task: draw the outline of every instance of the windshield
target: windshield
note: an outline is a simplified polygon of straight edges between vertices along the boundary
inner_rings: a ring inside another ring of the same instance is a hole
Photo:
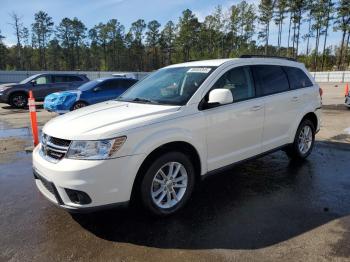
[[[32,76],[31,76],[19,82],[19,84],[25,84],[36,78],[38,75],[37,74]]]
[[[90,81],[82,85],[77,89],[81,91],[86,91],[91,89],[95,87],[100,83],[104,81],[99,79],[97,80]]]
[[[195,92],[209,75],[210,75],[215,68],[213,67],[177,67],[173,68],[167,68],[161,69],[150,75],[143,80],[137,83],[129,89],[121,96],[116,100],[121,101],[156,104],[177,105],[185,105]]]

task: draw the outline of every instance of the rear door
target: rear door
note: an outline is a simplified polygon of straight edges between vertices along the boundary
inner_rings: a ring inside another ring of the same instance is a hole
[[[68,86],[67,79],[66,75],[52,75],[52,90],[55,90],[52,92],[64,91],[68,90]]]
[[[290,85],[291,90],[292,100],[296,109],[297,110],[303,108],[304,105],[309,101],[313,101],[314,97],[314,92],[311,88],[307,88],[313,86],[313,84],[306,74],[304,73],[302,69],[295,67],[284,66],[283,68],[284,70],[287,74]]]
[[[252,67],[254,77],[258,85],[258,95],[265,98],[265,113],[264,128],[262,140],[262,150],[265,152],[279,147],[288,143],[289,141],[289,130],[291,125],[296,117],[297,111],[296,105],[291,94],[288,79],[286,74],[282,67],[278,65],[256,65]]]

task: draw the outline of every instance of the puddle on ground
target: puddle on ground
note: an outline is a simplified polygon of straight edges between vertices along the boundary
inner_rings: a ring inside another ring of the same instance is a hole
[[[0,138],[17,137],[26,137],[31,135],[31,130],[30,132],[29,128],[11,128],[9,129],[0,129]]]

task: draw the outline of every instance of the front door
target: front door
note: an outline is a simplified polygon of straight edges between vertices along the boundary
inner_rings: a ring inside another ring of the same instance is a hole
[[[52,79],[50,75],[42,75],[40,76],[39,76],[31,82],[32,86],[31,88],[29,89],[33,91],[34,98],[38,100],[43,100],[47,95],[52,93]]]
[[[261,153],[261,139],[263,130],[264,114],[264,98],[256,98],[255,86],[249,66],[243,66],[230,69],[219,78],[211,89],[224,88],[228,89],[232,92],[234,103],[203,110],[206,119],[207,127],[207,150],[208,154],[207,158],[208,170],[209,171],[243,160]]]

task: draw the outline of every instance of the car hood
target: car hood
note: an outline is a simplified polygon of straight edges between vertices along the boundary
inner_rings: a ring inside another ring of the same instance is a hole
[[[111,138],[124,132],[131,129],[147,125],[167,119],[172,115],[175,117],[176,113],[182,107],[178,106],[170,106],[135,103],[112,101],[108,101],[82,108],[57,117],[49,121],[43,128],[43,132],[48,135],[64,139],[73,140],[93,140]]]
[[[4,90],[12,87],[18,85],[17,83],[8,83],[4,84],[0,84],[0,89],[3,89]]]
[[[78,96],[78,97],[80,96],[82,92],[79,90],[70,90],[66,91],[57,92],[47,95],[45,98],[46,101],[53,101],[60,97],[65,96]]]

